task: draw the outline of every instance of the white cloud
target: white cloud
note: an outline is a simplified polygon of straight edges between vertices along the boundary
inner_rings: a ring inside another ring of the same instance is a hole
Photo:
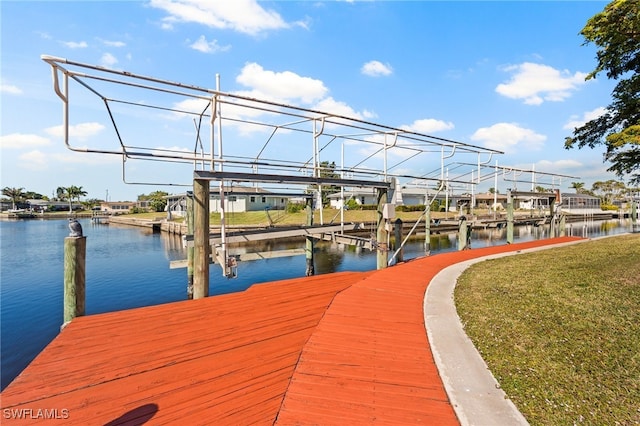
[[[151,0],[150,6],[163,10],[170,15],[163,19],[163,28],[168,29],[172,28],[174,23],[189,22],[201,24],[212,28],[223,29],[228,29],[252,35],[256,35],[265,31],[288,28],[292,25],[285,22],[277,12],[265,9],[255,0],[214,1],[201,0]],[[295,25],[305,26],[304,23],[299,22]]]
[[[306,77],[302,77],[295,73],[289,71],[277,72],[266,70],[261,66],[255,63],[248,63],[244,67],[236,79],[237,82],[252,89],[250,96],[259,99],[265,99],[283,102],[299,101],[305,103],[310,103],[315,101],[324,97],[328,90],[324,85],[322,81]]]
[[[19,164],[20,167],[30,170],[43,170],[47,168],[48,164],[46,155],[40,151],[35,150],[23,154],[19,156],[20,163]]]
[[[22,90],[19,87],[12,85],[2,83],[1,85],[0,83],[0,92],[3,93],[11,94],[16,95],[22,94]]]
[[[335,115],[358,119],[363,119],[363,114],[356,111],[344,102],[334,100],[331,96],[322,100],[315,105],[313,109]]]
[[[374,77],[385,76],[391,75],[393,72],[393,68],[388,63],[384,64],[378,61],[374,60],[364,64],[361,69],[362,74]]]
[[[50,140],[44,137],[32,134],[26,134],[14,133],[12,134],[0,136],[0,147],[3,149],[15,149],[36,147],[50,145]]]
[[[563,126],[563,129],[570,130],[572,131],[576,128],[582,127],[586,123],[603,115],[607,112],[607,109],[603,107],[599,107],[591,111],[584,112],[582,118],[575,115],[571,116],[569,121]]]
[[[371,111],[365,110],[362,113],[363,117],[366,119],[373,119],[378,118],[378,116],[375,112]]]
[[[101,65],[105,67],[113,67],[116,63],[117,65],[118,61],[116,57],[110,53],[104,53],[101,58],[100,61]]]
[[[191,44],[190,47],[201,52],[206,53],[213,53],[222,52],[230,50],[231,46],[230,45],[222,46],[219,45],[217,40],[207,41],[204,35],[201,35],[198,40]]]
[[[55,153],[50,156],[50,160],[60,163],[71,165],[77,164],[85,166],[95,166],[109,164],[117,164],[122,162],[121,156],[117,155],[106,155],[102,154],[82,153],[68,150],[62,153]]]
[[[126,45],[124,42],[120,41],[116,41],[102,40],[103,44],[107,45],[106,46],[118,48],[123,47],[127,46]]]
[[[483,145],[488,148],[502,151],[506,153],[512,153],[518,149],[537,150],[541,148],[547,138],[546,136],[536,133],[532,130],[521,127],[517,124],[513,123],[498,123],[491,126],[478,129],[471,137],[472,140],[482,142]]]
[[[555,161],[543,160],[536,162],[536,170],[542,171],[561,170],[577,170],[583,168],[584,164],[576,160],[570,159],[566,160],[559,160]]]
[[[454,128],[454,124],[450,122],[446,122],[441,120],[431,119],[420,119],[415,121],[409,125],[404,125],[400,127],[403,129],[419,133],[425,133],[427,134],[441,131],[450,130]]]
[[[69,134],[70,138],[76,138],[80,140],[85,140],[101,132],[105,128],[102,124],[94,122],[87,122],[69,126]],[[53,136],[58,137],[64,137],[64,129],[62,125],[46,128],[45,132]]]
[[[84,41],[78,42],[70,41],[68,42],[61,42],[67,47],[73,49],[87,48],[88,46],[88,44]]]
[[[210,101],[202,99],[194,98],[190,98],[183,101],[178,102],[174,104],[173,108],[181,111],[185,111],[191,113],[201,114],[210,103]],[[209,107],[206,112],[209,114],[211,113],[211,108]],[[176,112],[175,114],[181,116],[181,113]]]
[[[495,89],[497,93],[512,99],[523,99],[525,104],[534,105],[540,105],[545,101],[560,102],[571,96],[572,92],[578,89],[581,85],[585,84],[586,73],[577,72],[572,75],[568,70],[558,70],[546,65],[531,63],[527,63],[506,67],[504,70],[513,74],[509,82],[500,84]]]

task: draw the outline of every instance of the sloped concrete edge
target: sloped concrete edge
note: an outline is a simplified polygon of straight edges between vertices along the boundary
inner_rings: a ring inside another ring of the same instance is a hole
[[[504,425],[528,425],[529,423],[501,388],[485,362],[465,332],[455,307],[454,298],[454,291],[458,278],[465,269],[475,263],[506,256],[578,243],[582,241],[576,241],[486,256],[454,264],[440,271],[428,285],[424,300],[424,315],[426,330],[436,365],[452,405],[462,426],[471,425],[485,426]]]

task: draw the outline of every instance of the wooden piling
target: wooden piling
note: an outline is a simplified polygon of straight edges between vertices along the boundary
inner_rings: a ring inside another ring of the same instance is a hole
[[[468,232],[469,230],[467,224],[467,220],[465,216],[462,216],[459,223],[458,238],[458,251],[464,250],[470,248],[468,244],[469,238]]]
[[[383,213],[384,206],[387,202],[387,192],[386,188],[377,188],[377,209],[376,213],[377,217],[377,231],[376,235],[377,245],[377,269],[383,269],[387,267],[388,247],[387,248],[388,232],[385,226],[386,225]]]
[[[514,239],[514,208],[512,195],[510,189],[507,193],[507,244],[512,244]]]
[[[64,301],[63,326],[74,318],[85,314],[85,287],[86,237],[82,236],[80,237],[66,237],[64,241]]]
[[[306,256],[306,267],[305,276],[311,276],[315,274],[314,265],[314,241],[312,237],[306,237],[305,258]],[[313,211],[312,207],[313,201],[311,198],[307,198],[305,211],[306,209],[307,218],[306,222],[307,226],[313,226]]]
[[[428,255],[430,254],[430,234],[431,214],[430,205],[427,205],[426,209],[427,208],[425,216],[425,254]]]
[[[193,299],[194,259],[194,246],[187,247],[187,299]],[[187,235],[192,236],[194,235],[194,210],[193,191],[187,191],[186,204]]]
[[[194,253],[193,258],[194,264],[193,287],[193,299],[199,299],[209,296],[209,261],[211,250],[209,242],[209,229],[210,225],[209,212],[210,186],[208,180],[202,179],[194,179],[194,198],[193,202],[194,220]]]
[[[395,247],[394,247],[397,252],[396,257],[396,264],[403,262],[403,250],[401,246],[403,237],[402,235],[403,221],[399,218],[397,218],[394,225],[394,231]]]

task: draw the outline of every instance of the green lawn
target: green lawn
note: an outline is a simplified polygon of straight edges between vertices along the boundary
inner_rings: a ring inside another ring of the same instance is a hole
[[[640,425],[640,235],[632,234],[586,242],[569,246],[481,262],[472,266],[460,277],[455,293],[457,309],[468,334],[480,352],[504,390],[532,425]]]
[[[283,210],[271,210],[268,217],[266,211],[234,212],[225,212],[226,225],[245,225],[266,226],[273,225],[277,226],[298,225],[302,225],[306,224],[306,213],[302,211],[295,213],[289,213]],[[344,220],[348,223],[355,222],[359,223],[366,222],[375,222],[377,219],[375,211],[369,210],[346,210],[344,213]],[[335,209],[324,209],[322,220],[324,224],[335,223],[340,224],[340,211]],[[396,212],[396,217],[401,219],[409,223],[414,223],[420,217],[422,212]],[[211,213],[211,226],[219,225],[220,221],[220,213]],[[314,211],[314,224],[320,224],[320,212]],[[431,218],[444,218],[446,213],[432,212]],[[449,213],[449,218],[454,219],[455,213]],[[424,223],[424,216],[422,220]]]

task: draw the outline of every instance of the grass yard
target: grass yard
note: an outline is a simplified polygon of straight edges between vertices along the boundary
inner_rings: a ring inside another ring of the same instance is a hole
[[[467,269],[459,279],[455,292],[456,307],[467,332],[503,389],[532,425],[640,425],[640,234],[629,234],[576,244],[570,246],[480,262]]]

